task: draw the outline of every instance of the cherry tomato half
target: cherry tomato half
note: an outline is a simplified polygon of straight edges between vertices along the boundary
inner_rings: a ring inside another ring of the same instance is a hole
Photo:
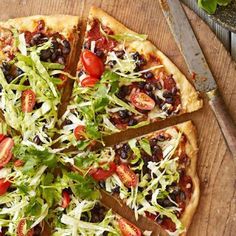
[[[100,78],[104,71],[104,65],[101,59],[93,53],[92,52],[88,50],[84,50],[81,57],[84,68],[89,75],[94,76],[92,77]]]
[[[15,161],[14,164],[15,167],[20,167],[24,165],[24,161],[19,159]]]
[[[85,126],[81,125],[78,125],[74,130],[74,136],[75,136],[77,140],[81,140],[85,138],[84,135],[85,130]]]
[[[97,77],[88,76],[84,78],[81,82],[81,86],[84,87],[94,87],[95,84],[99,82],[99,79],[95,78]]]
[[[10,160],[12,157],[12,149],[14,145],[14,143],[13,139],[12,139],[8,137],[4,139],[0,144],[0,167],[2,167],[6,165]]]
[[[141,236],[142,234],[141,230],[137,227],[131,223],[126,220],[122,218],[121,217],[118,221],[118,223],[120,230],[122,234],[122,236]]]
[[[67,208],[71,200],[69,193],[65,190],[63,190],[62,193],[62,205],[61,203],[62,208]]]
[[[0,143],[6,136],[4,134],[0,134]]]
[[[11,186],[11,182],[8,181],[3,178],[1,179],[0,180],[0,196],[5,194],[10,186]]]
[[[142,92],[137,92],[139,93],[133,93],[135,94],[131,95],[131,98],[130,99],[132,104],[137,108],[143,110],[152,110],[155,106],[155,101],[150,97],[146,94]]]
[[[17,229],[17,236],[33,236],[34,232],[34,231],[33,229],[27,230],[29,231],[25,233],[26,221],[25,219],[21,219],[18,224]]]
[[[35,105],[36,101],[36,97],[35,92],[30,89],[26,90],[22,92],[21,100],[21,104],[22,110],[23,112],[27,112],[27,113],[32,111]]]
[[[123,184],[127,187],[135,187],[137,185],[138,181],[136,174],[125,164],[122,164],[118,166],[117,165],[116,172]]]
[[[106,180],[106,179],[114,174],[116,170],[116,164],[114,162],[110,162],[109,164],[109,168],[110,169],[106,170],[100,167],[99,168],[95,168],[90,170],[89,173],[93,178],[94,179],[98,181]]]

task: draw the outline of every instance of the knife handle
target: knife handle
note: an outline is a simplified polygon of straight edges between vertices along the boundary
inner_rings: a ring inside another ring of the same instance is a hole
[[[209,99],[209,103],[216,117],[218,123],[227,145],[233,156],[235,161],[236,161],[236,126],[234,121],[230,115],[226,107],[225,103],[217,90],[214,90],[207,93]]]

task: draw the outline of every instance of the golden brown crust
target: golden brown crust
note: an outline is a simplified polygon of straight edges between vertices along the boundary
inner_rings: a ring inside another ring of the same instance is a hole
[[[168,74],[174,74],[173,78],[177,83],[180,90],[182,107],[180,114],[182,113],[191,112],[199,109],[202,107],[203,103],[202,99],[199,98],[199,95],[194,88],[190,83],[182,72],[159,50],[149,41],[145,40],[146,41],[132,41],[129,46],[129,47],[133,48],[137,51],[145,55],[154,55],[158,57],[161,61],[164,66],[165,70]],[[129,29],[119,22],[102,10],[96,7],[92,7],[89,14],[89,20],[96,18],[104,25],[110,27],[115,34],[129,33],[138,34],[137,33]]]
[[[44,20],[46,28],[50,31],[57,32],[61,33],[64,37],[68,38],[72,31],[73,32],[78,26],[79,18],[78,16],[62,15],[53,15],[47,16],[41,15],[37,15],[35,16],[31,16],[12,19],[7,20],[9,21],[4,22],[0,22],[0,26],[4,27],[8,27],[7,28],[12,26],[18,29],[18,30],[27,31],[34,31],[38,21],[40,20]]]

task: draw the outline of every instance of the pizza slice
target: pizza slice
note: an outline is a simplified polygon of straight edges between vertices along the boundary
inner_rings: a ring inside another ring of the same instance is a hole
[[[0,23],[0,83],[1,87],[0,92],[0,107],[6,122],[23,136],[23,140],[25,144],[37,146],[39,147],[52,145],[52,137],[54,133],[57,120],[58,107],[61,102],[61,97],[62,89],[70,72],[75,45],[77,44],[78,34],[77,30],[78,22],[78,17],[74,16],[59,15],[53,16],[35,16],[12,19]]]
[[[147,36],[136,33],[130,30],[100,9],[93,7],[90,11],[87,26],[81,57],[77,67],[77,80],[74,84],[71,101],[61,121],[64,122],[64,136],[60,139],[69,141],[75,145],[80,141],[84,139],[101,139],[102,136],[111,134],[129,128],[136,128],[154,121],[181,114],[194,111],[202,107],[202,101],[193,87],[175,65],[160,51],[150,42],[146,40]]]
[[[134,211],[137,219],[139,215],[146,216],[159,224],[172,235],[181,235],[188,229],[197,206],[199,197],[199,180],[196,173],[197,152],[196,131],[192,123],[188,121],[153,133],[118,144],[112,147],[108,147],[97,152],[83,153],[78,154],[73,160],[76,167],[85,174],[88,174],[98,181],[101,188],[122,200],[126,204]]]

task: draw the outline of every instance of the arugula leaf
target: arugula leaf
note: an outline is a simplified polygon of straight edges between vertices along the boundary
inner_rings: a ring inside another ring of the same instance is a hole
[[[141,138],[143,139],[139,140],[139,143],[141,147],[147,154],[151,156],[152,155],[151,148],[149,142],[149,140],[145,138]]]
[[[98,126],[93,123],[87,123],[86,126],[86,133],[88,136],[88,138],[93,139],[99,139],[101,138],[101,134],[98,128]]]

